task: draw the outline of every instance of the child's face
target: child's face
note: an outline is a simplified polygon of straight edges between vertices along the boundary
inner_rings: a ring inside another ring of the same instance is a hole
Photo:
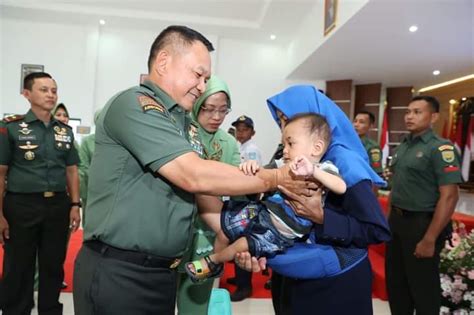
[[[283,155],[285,163],[289,162],[298,156],[305,156],[313,162],[318,162],[323,153],[324,144],[320,138],[315,134],[311,135],[307,127],[305,126],[306,122],[303,120],[299,120],[293,122],[285,127],[283,131],[283,138],[282,142],[284,146]]]
[[[255,133],[254,129],[248,126],[244,123],[239,123],[235,126],[236,132],[236,139],[242,144],[243,144],[252,138],[252,137]]]

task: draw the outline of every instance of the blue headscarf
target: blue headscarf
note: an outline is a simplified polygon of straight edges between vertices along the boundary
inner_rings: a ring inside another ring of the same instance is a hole
[[[268,99],[267,103],[274,119],[279,125],[281,124],[275,110],[281,111],[286,117],[290,118],[297,114],[304,113],[316,113],[324,116],[327,120],[331,130],[331,135],[332,139],[327,151],[323,157],[323,160],[330,160],[338,167],[341,175],[345,181],[348,187],[350,187],[363,180],[369,180],[380,187],[386,184],[373,170],[370,166],[367,153],[346,114],[331,100],[327,96],[320,92],[315,87],[308,85],[298,85],[288,88],[282,92]]]

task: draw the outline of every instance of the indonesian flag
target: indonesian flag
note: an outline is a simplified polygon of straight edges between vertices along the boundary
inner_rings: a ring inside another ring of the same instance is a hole
[[[452,141],[460,157],[461,156],[462,156],[463,143],[462,141],[463,125],[462,120],[459,116],[456,130],[456,131],[453,135]]]
[[[464,181],[468,181],[469,179],[470,166],[472,158],[471,157],[473,145],[473,142],[474,138],[472,134],[474,131],[474,116],[472,115],[471,115],[468,127],[466,134],[466,138],[462,160],[461,170],[462,176]]]
[[[382,152],[382,165],[385,169],[386,165],[387,158],[389,155],[389,137],[388,116],[388,112],[387,107],[386,105],[384,112],[382,128],[380,143],[380,145]]]

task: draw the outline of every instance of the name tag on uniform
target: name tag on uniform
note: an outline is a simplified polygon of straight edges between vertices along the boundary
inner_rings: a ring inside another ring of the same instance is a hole
[[[71,143],[71,136],[56,134],[55,135],[55,141],[69,143]]]
[[[19,136],[18,140],[23,141],[32,140],[36,140],[36,138],[37,140],[36,135],[19,135]]]

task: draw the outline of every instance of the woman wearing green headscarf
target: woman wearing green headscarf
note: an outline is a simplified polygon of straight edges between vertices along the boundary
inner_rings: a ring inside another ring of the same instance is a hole
[[[206,90],[202,96],[198,99],[193,107],[192,117],[200,126],[199,133],[204,152],[203,158],[218,161],[237,166],[240,164],[240,155],[238,145],[235,139],[225,131],[220,128],[226,115],[230,112],[231,104],[230,93],[226,83],[216,76],[212,76],[207,83]],[[204,315],[208,314],[208,306],[214,279],[210,279],[198,284],[193,284],[187,274],[183,273],[180,277],[180,281],[178,289],[177,302],[179,315],[191,314],[194,315]],[[200,218],[195,219],[195,231],[191,246],[182,259],[183,262],[198,260],[212,253],[215,234]],[[185,269],[181,267],[181,272]]]

